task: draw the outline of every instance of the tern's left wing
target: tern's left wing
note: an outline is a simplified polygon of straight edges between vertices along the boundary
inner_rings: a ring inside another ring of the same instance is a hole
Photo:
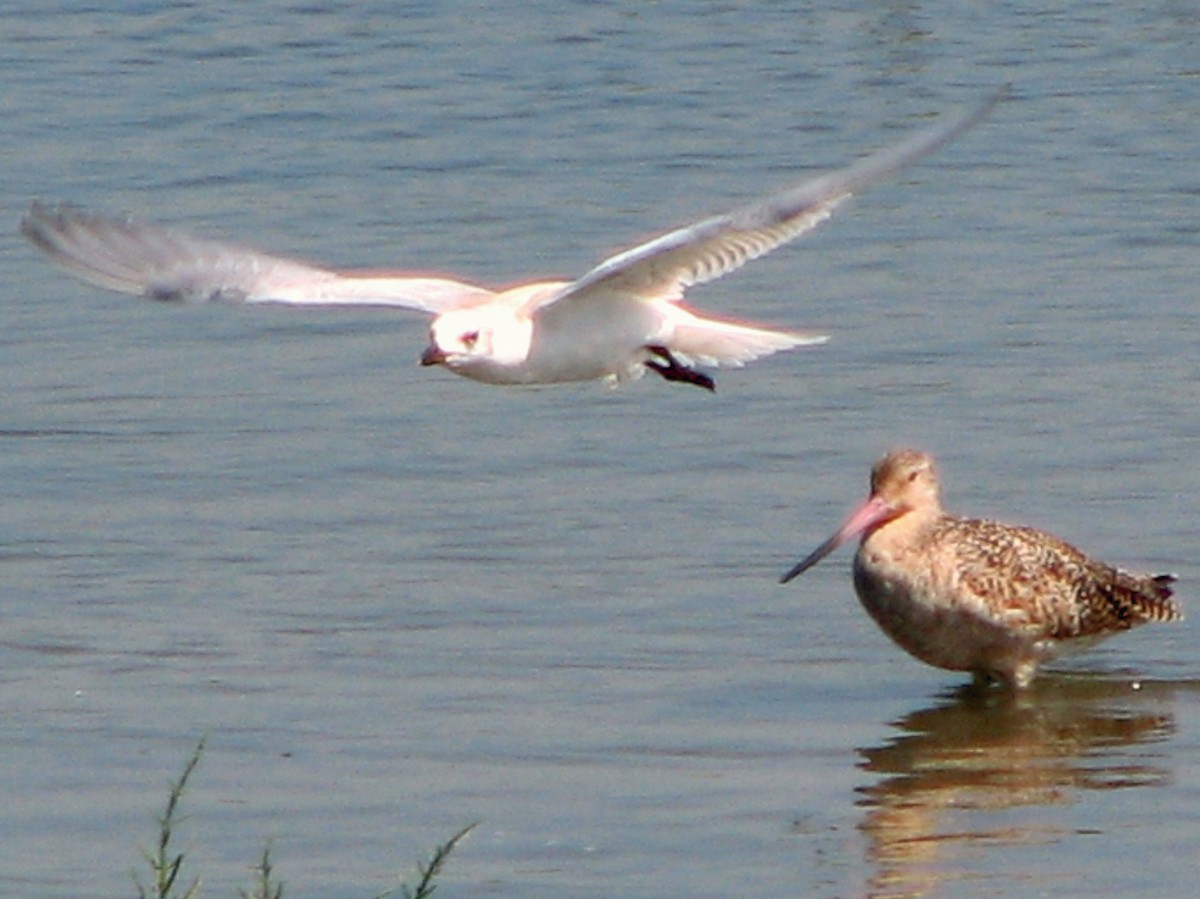
[[[830,216],[835,207],[848,197],[935,152],[982,120],[1005,95],[1004,89],[972,109],[949,118],[891,148],[875,153],[848,167],[814,179],[750,205],[670,232],[610,258],[561,291],[537,305],[582,300],[599,291],[638,296],[647,300],[679,301],[686,287],[718,278],[806,233]]]
[[[159,300],[403,307],[435,314],[494,296],[490,290],[449,278],[414,274],[333,270],[231,244],[206,239],[126,218],[97,215],[69,206],[46,206],[35,202],[20,225],[25,236],[48,256],[83,280],[108,289]]]

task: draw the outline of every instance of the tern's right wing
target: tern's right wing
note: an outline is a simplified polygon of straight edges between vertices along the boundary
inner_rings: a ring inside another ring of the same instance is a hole
[[[175,230],[148,225],[130,219],[94,215],[70,206],[46,206],[35,202],[20,225],[25,236],[51,258],[84,281],[104,288],[160,300],[404,307],[433,314],[489,298],[494,293],[484,288],[440,276],[331,270],[229,244],[197,238]]]
[[[982,104],[950,117],[892,147],[873,154],[845,168],[821,176],[722,215],[718,215],[669,232],[607,259],[560,292],[537,300],[538,307],[561,303],[579,303],[615,292],[650,300],[680,301],[687,287],[719,278],[808,232],[829,217],[835,207],[848,197],[928,156],[980,122],[1007,93],[1005,89],[989,96]]]

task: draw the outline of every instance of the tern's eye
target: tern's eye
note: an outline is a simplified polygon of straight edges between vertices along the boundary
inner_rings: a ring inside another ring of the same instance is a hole
[[[463,346],[467,349],[473,349],[479,338],[479,331],[471,331],[461,335],[460,340]]]

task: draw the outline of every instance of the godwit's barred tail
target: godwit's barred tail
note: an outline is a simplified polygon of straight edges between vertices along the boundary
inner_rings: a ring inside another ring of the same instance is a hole
[[[1136,576],[1093,559],[1053,535],[1035,529],[947,515],[941,505],[935,461],[927,453],[906,449],[890,452],[872,469],[870,498],[828,540],[783,576],[786,583],[843,543],[861,536],[853,568],[854,587],[867,612],[898,645],[920,660],[937,667],[974,672],[977,678],[996,680],[1020,689],[1028,685],[1043,662],[1147,622],[1179,620],[1183,615],[1172,599],[1172,575]]]

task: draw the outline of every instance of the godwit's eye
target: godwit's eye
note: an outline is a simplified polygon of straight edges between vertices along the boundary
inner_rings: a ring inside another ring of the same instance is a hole
[[[906,479],[908,483],[912,483],[916,481],[920,474],[920,469],[912,469],[908,474]]]
[[[461,342],[466,349],[472,349],[478,341],[479,335],[479,331],[473,331],[462,334],[460,338]]]

